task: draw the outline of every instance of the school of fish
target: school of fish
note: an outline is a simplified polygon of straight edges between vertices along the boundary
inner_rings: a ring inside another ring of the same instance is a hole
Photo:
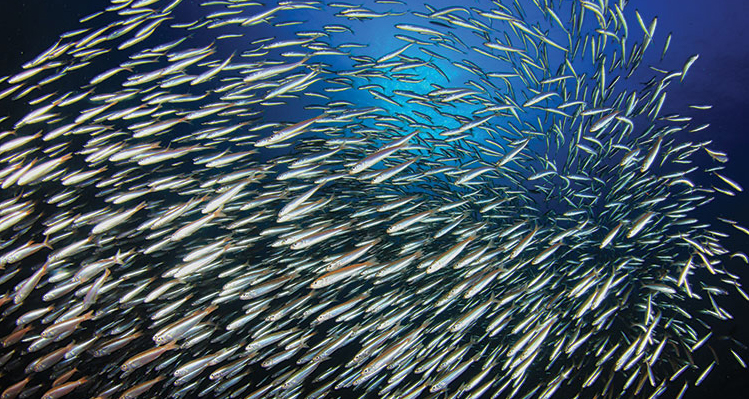
[[[0,98],[5,114],[0,123],[0,283],[2,398],[196,398],[426,398],[681,397],[708,377],[718,358],[710,362],[711,321],[734,318],[720,303],[727,296],[748,298],[731,266],[748,262],[745,253],[725,248],[726,237],[749,234],[737,221],[698,213],[718,195],[737,196],[743,187],[723,171],[729,155],[696,138],[710,129],[685,115],[664,112],[669,86],[686,84],[697,54],[673,70],[659,68],[672,40],[624,0],[526,0],[436,4],[383,0],[362,4],[331,1],[173,0],[112,0],[0,83]],[[726,359],[745,367],[746,347],[737,342]],[[711,108],[697,103],[686,114]]]

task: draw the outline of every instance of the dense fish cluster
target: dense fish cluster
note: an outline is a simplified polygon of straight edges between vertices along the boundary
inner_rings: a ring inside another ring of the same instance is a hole
[[[733,318],[720,302],[725,295],[748,297],[727,264],[747,259],[743,253],[725,248],[725,237],[749,232],[731,219],[703,220],[696,212],[718,194],[736,195],[742,187],[722,171],[728,155],[692,137],[704,129],[687,116],[663,113],[669,86],[683,84],[696,54],[675,71],[658,68],[671,40],[656,33],[657,19],[647,20],[623,0],[529,1],[435,4],[382,0],[363,5],[331,1],[171,0],[113,0],[1,83],[0,98],[8,115],[0,123],[0,232],[3,398],[118,397],[314,398],[331,397],[427,398],[680,397],[717,367],[708,350],[712,321]],[[737,341],[727,360],[744,366],[745,348]]]

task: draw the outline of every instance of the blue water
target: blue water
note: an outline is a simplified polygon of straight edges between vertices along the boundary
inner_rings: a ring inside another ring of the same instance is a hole
[[[638,9],[646,23],[658,16],[658,24],[651,51],[642,69],[651,63],[665,70],[680,70],[687,58],[695,54],[701,56],[682,83],[671,84],[661,115],[678,114],[693,117],[693,127],[708,123],[710,127],[698,133],[681,133],[690,141],[712,141],[711,148],[727,152],[730,160],[724,173],[749,188],[749,138],[744,120],[749,110],[749,38],[745,28],[749,22],[749,4],[739,0],[723,0],[717,5],[698,0],[631,1],[627,8],[627,16],[633,36],[640,37],[641,31],[634,17],[634,10]],[[3,50],[0,62],[0,75],[18,72],[21,65],[53,44],[60,33],[78,28],[78,19],[102,9],[108,1],[50,1],[37,0],[4,3],[0,17],[0,46]],[[416,38],[416,33],[394,30],[391,19],[355,21],[332,17],[328,20],[319,20],[319,13],[299,12],[274,22],[286,19],[302,21],[302,25],[274,28],[261,25],[252,27],[243,39],[231,39],[232,46],[222,46],[226,54],[217,54],[217,58],[225,58],[235,51],[239,53],[255,48],[247,41],[253,37],[291,38],[299,30],[318,30],[327,24],[346,24],[354,32],[334,35],[333,47],[344,43],[366,44],[366,48],[351,48],[351,54],[382,56],[407,43],[394,38],[392,34],[406,34]],[[395,80],[376,79],[370,82],[382,86],[376,90],[391,97],[394,90],[430,91],[436,84],[443,87],[463,87],[467,81],[476,79],[474,75],[453,66],[446,60],[433,59],[434,65],[445,72],[446,77],[432,69],[424,69],[423,83],[404,85]],[[721,359],[720,373],[714,373],[701,387],[691,387],[686,398],[701,398],[719,390],[725,398],[742,397],[749,385],[749,373],[730,358]],[[716,323],[712,326],[715,337],[732,337],[749,345],[749,304],[733,294],[725,306],[735,316],[734,320]],[[412,110],[416,109],[447,129],[458,127],[457,122],[430,109],[401,107],[374,100],[369,93],[348,91],[343,96],[330,95],[335,100],[351,101],[359,107],[380,106],[393,113],[400,113],[424,121]],[[717,199],[700,211],[700,217],[710,218],[717,225],[714,216],[724,216],[749,227],[749,211],[744,197],[729,197],[718,195]],[[315,99],[301,98],[276,109],[270,107],[263,116],[264,121],[291,122],[315,116],[317,111],[303,109],[303,105],[315,104]],[[181,21],[188,21],[204,14],[206,9],[196,6],[179,8],[181,13],[174,16]],[[636,88],[655,74],[639,70],[632,78],[617,88]],[[728,248],[749,248],[749,236],[733,233],[725,243]],[[482,66],[491,65],[483,55],[472,53],[458,56],[450,61],[468,61]],[[512,95],[520,103],[534,96],[521,84],[513,85]],[[749,282],[749,267],[734,258],[735,264],[726,267]],[[324,67],[337,70],[352,68],[353,63],[345,57],[338,57],[336,63]],[[450,112],[460,115],[469,115],[481,106],[462,104]],[[662,61],[659,56],[669,31],[672,35],[671,47]],[[129,52],[105,56],[113,66],[124,60]],[[718,354],[731,356],[722,345],[727,340],[718,338],[713,344]],[[210,43],[211,38],[193,37],[190,47],[201,47]],[[510,95],[500,80],[492,80],[499,94]],[[584,69],[590,54],[580,62],[578,73],[594,73],[592,68]],[[437,9],[456,4],[453,0],[429,3]],[[403,54],[426,59],[414,46]],[[687,108],[694,105],[711,104],[713,109],[702,111]],[[153,43],[166,42],[177,37],[152,37]],[[484,40],[474,36],[467,46],[480,45]],[[405,15],[402,23],[418,23],[419,19]],[[265,57],[280,59],[285,48]],[[387,5],[377,5],[377,11],[388,11]],[[544,121],[539,119],[538,130],[545,131]],[[437,132],[424,132],[422,139],[426,139]],[[482,2],[460,2],[464,7]],[[412,7],[423,11],[423,5],[414,3]],[[710,361],[710,355],[702,352],[706,356],[700,364]],[[296,103],[298,113],[288,114]],[[556,65],[552,49],[550,65]],[[484,72],[511,72],[498,69]],[[10,109],[10,113],[23,111]]]

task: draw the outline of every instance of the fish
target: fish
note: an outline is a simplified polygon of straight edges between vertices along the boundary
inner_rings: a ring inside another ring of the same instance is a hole
[[[717,215],[706,205],[719,196],[739,207],[743,193],[742,176],[730,177],[729,155],[704,138],[716,130],[692,114],[711,108],[708,104],[675,109],[671,83],[684,80],[700,56],[692,55],[674,71],[657,59],[678,42],[676,32],[660,49],[656,17],[623,2],[489,2],[443,7],[398,1],[265,3],[250,1],[112,0],[56,36],[28,31],[49,40],[45,51],[22,60],[0,80],[0,100],[9,115],[0,119],[0,286],[3,397],[359,397],[603,397],[649,397],[714,382],[723,367],[718,351],[745,367],[746,345],[718,334],[718,322],[743,317],[724,305],[723,297],[747,299],[734,265],[747,259],[734,237],[749,233],[744,222]],[[707,104],[702,98],[687,98],[689,104]]]

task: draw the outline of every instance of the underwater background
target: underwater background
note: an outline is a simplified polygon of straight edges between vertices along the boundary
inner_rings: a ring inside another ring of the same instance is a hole
[[[700,131],[687,133],[689,142],[711,141],[710,148],[724,152],[730,160],[721,172],[741,185],[749,186],[749,134],[745,120],[749,113],[749,39],[746,27],[749,22],[749,3],[739,0],[712,2],[693,0],[632,0],[627,5],[630,30],[640,32],[634,17],[636,9],[647,23],[657,16],[657,29],[649,58],[639,68],[644,69],[651,64],[668,71],[680,71],[688,57],[700,54],[684,81],[671,84],[660,115],[675,114],[692,117],[691,126],[710,125]],[[104,9],[110,2],[93,0],[69,1],[49,1],[35,0],[6,2],[0,6],[0,76],[13,75],[21,71],[21,66],[53,45],[62,33],[80,28],[79,19]],[[683,398],[704,398],[714,394],[726,398],[744,398],[749,390],[749,371],[734,360],[731,349],[749,360],[749,302],[733,291],[721,298],[721,306],[734,316],[726,321],[708,317],[711,334],[710,350],[693,354],[701,370],[715,358],[717,365],[708,378],[698,386],[690,386]],[[253,37],[267,37],[287,29],[290,37],[296,31],[317,29],[328,24],[349,25],[351,30],[344,41],[367,46],[355,51],[377,57],[403,46],[404,42],[393,37],[404,32],[393,27],[398,17],[356,21],[335,17],[332,12],[327,20],[319,18],[322,13],[311,14],[302,9],[285,15],[306,23],[271,29],[261,24],[250,27],[247,36],[233,39],[212,57],[220,60],[255,48],[247,43]],[[735,196],[716,194],[713,201],[691,213],[690,216],[728,231],[715,217],[730,219],[742,226],[749,226],[749,203],[745,193],[738,192]],[[277,105],[262,115],[269,121],[297,122],[316,116],[316,111]],[[175,17],[181,21],[200,18],[208,12],[195,1],[183,0]],[[733,251],[746,251],[749,247],[749,235],[731,229],[729,236],[719,242]],[[372,99],[371,95],[354,93],[345,99],[363,108],[377,106],[396,112],[400,107]],[[723,266],[743,282],[749,282],[749,266],[736,257],[724,260]],[[29,106],[22,101],[9,102],[5,99],[0,115],[12,114],[16,120],[29,112]],[[448,65],[443,70],[454,87],[471,78],[466,71]],[[488,8],[492,3],[479,1],[427,3],[438,9],[454,6]],[[189,47],[203,47],[214,41],[215,37],[200,37],[199,33],[188,38]],[[429,69],[424,83],[435,82],[443,86],[450,86],[441,75]],[[128,57],[114,51],[102,57],[114,67]],[[424,11],[424,3],[407,1],[400,9]],[[456,124],[434,113],[435,124],[455,129]],[[148,38],[153,45],[178,39],[181,35]],[[2,372],[0,389],[20,380]],[[672,36],[669,50],[661,61],[658,57],[669,32]],[[706,169],[716,165],[703,157],[691,165]],[[340,397],[361,397],[357,390],[339,392]],[[676,397],[679,391],[676,385],[660,397]],[[574,397],[574,390],[560,390],[556,397]],[[263,369],[253,369],[252,379],[262,380]],[[636,71],[635,76],[642,72],[642,83],[652,75],[652,71]],[[273,158],[275,151],[269,148],[259,159]],[[388,91],[403,89],[398,81],[392,81]],[[695,110],[689,105],[712,105],[711,109]],[[345,349],[342,358],[356,353],[355,349]],[[182,165],[180,172],[190,173],[189,166]],[[92,397],[76,390],[75,397]],[[12,290],[14,286],[6,284],[1,291]],[[344,69],[349,66],[343,63],[332,67]],[[370,1],[349,3],[367,6]],[[45,389],[30,397],[40,397]],[[259,125],[266,121],[261,119],[253,122]],[[227,344],[217,344],[216,351]],[[2,336],[11,332],[4,328]],[[409,23],[419,22],[410,18]],[[262,257],[257,251],[253,256]]]

